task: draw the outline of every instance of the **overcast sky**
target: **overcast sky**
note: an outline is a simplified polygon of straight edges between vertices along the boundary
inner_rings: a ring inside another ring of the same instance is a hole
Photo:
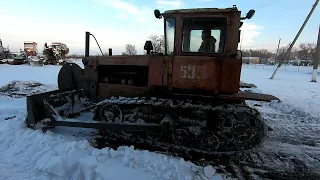
[[[103,51],[107,52],[109,48],[113,48],[114,54],[121,54],[124,50],[125,44],[130,43],[135,45],[139,54],[143,53],[143,46],[145,42],[151,34],[163,34],[163,21],[155,18],[153,12],[154,9],[158,9],[162,12],[169,9],[180,8],[213,7],[221,8],[230,7],[235,4],[244,16],[251,9],[256,9],[256,13],[252,19],[246,20],[242,28],[244,32],[243,36],[242,49],[250,48],[254,49],[259,48],[264,48],[275,51],[280,36],[282,40],[280,45],[284,45],[293,40],[315,1],[316,0],[202,0],[89,0],[13,0],[7,1],[1,0],[1,6],[0,15],[1,19],[0,30],[0,37],[5,47],[9,45],[11,51],[19,51],[19,48],[23,48],[23,41],[34,41],[38,43],[38,50],[42,51],[44,42],[59,41],[65,43],[70,49],[70,53],[84,54],[84,39],[85,31],[89,31],[96,36]],[[297,43],[304,42],[316,42],[319,24],[320,14],[319,6],[314,12]],[[91,45],[91,53],[95,54],[99,53],[98,47],[92,38]]]

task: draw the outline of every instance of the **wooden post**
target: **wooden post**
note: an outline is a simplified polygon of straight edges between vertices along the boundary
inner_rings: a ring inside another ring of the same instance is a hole
[[[317,70],[320,57],[320,26],[319,24],[319,28],[318,37],[316,50],[315,54],[316,52],[315,58],[313,64],[313,70],[312,75],[311,82],[317,82]]]

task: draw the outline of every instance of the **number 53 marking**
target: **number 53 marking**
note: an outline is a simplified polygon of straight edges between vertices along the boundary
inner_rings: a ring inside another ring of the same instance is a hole
[[[195,79],[195,66],[187,65],[189,66],[181,66],[181,72],[183,72],[183,75],[181,75],[181,78],[186,79]]]

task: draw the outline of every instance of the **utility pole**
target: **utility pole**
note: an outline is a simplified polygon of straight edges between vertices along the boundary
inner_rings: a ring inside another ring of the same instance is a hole
[[[279,47],[281,40],[280,36],[279,39],[276,55],[275,60],[277,60],[279,51]]]
[[[270,78],[270,79],[274,79],[274,77],[277,71],[278,71],[282,64],[285,59],[286,59],[295,43],[308,21],[311,16],[319,1],[320,0],[316,0],[316,1],[308,15],[299,31],[296,36],[292,43],[290,45],[284,56],[283,56],[279,62],[279,63],[276,69]]]
[[[318,37],[316,50],[315,54],[316,52],[315,58],[313,64],[313,69],[311,82],[317,82],[316,77],[317,79],[317,70],[320,57],[320,26],[319,24],[319,28]]]
[[[240,52],[242,47],[243,37],[244,31],[243,31],[241,39],[240,50]]]

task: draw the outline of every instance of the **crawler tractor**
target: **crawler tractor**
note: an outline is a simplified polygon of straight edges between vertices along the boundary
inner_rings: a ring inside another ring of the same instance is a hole
[[[28,115],[25,123],[31,128],[52,128],[59,126],[94,128],[107,132],[106,139],[127,143],[145,145],[175,151],[179,149],[183,151],[193,150],[200,152],[236,152],[256,147],[262,142],[268,130],[258,111],[246,105],[245,100],[268,101],[279,100],[271,95],[240,91],[240,77],[242,61],[241,51],[237,50],[240,39],[240,29],[243,20],[251,18],[255,11],[251,9],[245,17],[241,17],[241,13],[236,7],[222,9],[214,8],[169,10],[162,13],[158,10],[154,10],[155,17],[159,19],[163,18],[164,22],[165,52],[154,52],[152,42],[147,40],[144,47],[146,55],[113,56],[111,50],[108,56],[89,56],[90,31],[85,33],[85,56],[82,60],[84,69],[73,63],[67,63],[63,65],[58,75],[58,82],[59,90],[27,96],[27,107]],[[209,29],[216,45],[209,51],[198,51],[201,44],[201,33],[203,29]],[[84,122],[75,118],[85,111],[92,111],[93,119]]]
[[[38,52],[37,47],[37,43],[32,41],[25,41],[24,44],[24,51],[27,55],[28,56],[37,56]]]
[[[69,52],[69,48],[64,44],[59,42],[52,42],[52,44],[48,46],[45,42],[43,54],[45,55],[45,64],[50,64],[55,65],[61,62],[63,62],[64,59],[65,61],[66,56]]]
[[[3,46],[1,38],[0,40],[0,64],[3,64],[3,61],[1,60],[6,59],[11,55],[9,48],[9,46],[6,48]]]

